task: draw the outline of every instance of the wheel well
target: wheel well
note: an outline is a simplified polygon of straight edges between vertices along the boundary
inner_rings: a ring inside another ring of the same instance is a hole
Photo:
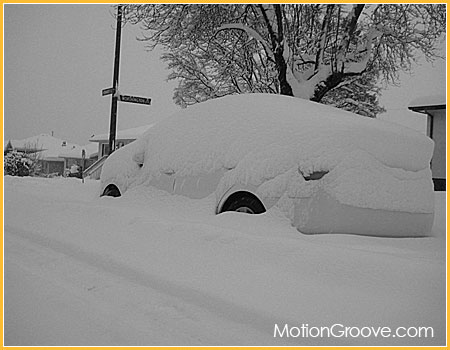
[[[101,196],[105,196],[120,197],[121,195],[119,188],[116,185],[112,184],[111,184],[106,187],[101,195]]]
[[[250,192],[244,191],[237,191],[230,195],[221,206],[218,211],[218,213],[222,213],[224,208],[228,206],[233,202],[243,196],[249,197],[259,202],[264,209],[265,212],[266,210],[264,205],[258,197]]]

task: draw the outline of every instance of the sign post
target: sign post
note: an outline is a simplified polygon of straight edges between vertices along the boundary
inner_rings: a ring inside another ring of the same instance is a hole
[[[118,101],[150,105],[152,100],[149,98],[132,96],[124,95],[120,95],[118,91],[119,79],[120,48],[121,38],[122,14],[123,6],[118,4],[117,9],[116,39],[115,46],[115,54],[113,78],[113,86],[102,90],[102,96],[112,95],[111,104],[110,130],[109,133],[109,148],[108,155],[114,152],[116,144],[117,112],[117,105]]]
[[[118,99],[116,93],[112,93],[116,91],[119,81],[119,74],[120,52],[121,33],[122,21],[122,5],[118,5],[117,10],[116,38],[115,47],[115,58],[114,62],[113,83],[112,89],[111,94],[112,94],[111,105],[110,129],[109,136],[109,150],[108,154],[110,154],[114,151],[115,147],[115,143],[117,118],[117,101]]]
[[[83,174],[85,167],[85,158],[86,156],[85,149],[82,149],[82,158],[81,175],[83,185],[84,183],[84,172]]]

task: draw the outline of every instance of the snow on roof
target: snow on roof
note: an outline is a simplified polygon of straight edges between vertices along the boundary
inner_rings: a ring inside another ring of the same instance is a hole
[[[429,107],[446,105],[446,97],[443,95],[431,95],[429,96],[424,96],[416,98],[410,102],[408,108],[410,109],[422,107]]]
[[[80,146],[52,136],[47,134],[42,134],[19,140],[10,140],[9,142],[13,149],[22,150],[31,149],[40,151],[40,158],[44,160],[49,159],[56,159],[60,158],[60,154],[72,149]]]
[[[98,147],[96,144],[90,143],[84,146],[80,146],[76,145],[77,146],[68,149],[64,149],[64,151],[58,155],[60,156],[58,157],[69,158],[82,158],[82,150],[85,150],[85,158],[89,158],[96,155],[98,152]]]
[[[151,125],[146,125],[138,127],[122,130],[118,131],[116,136],[116,140],[134,140],[146,132],[149,128],[153,126],[153,124],[149,124]],[[94,142],[108,141],[109,139],[109,133],[104,133],[106,134],[102,134],[94,135],[92,136],[89,141]]]

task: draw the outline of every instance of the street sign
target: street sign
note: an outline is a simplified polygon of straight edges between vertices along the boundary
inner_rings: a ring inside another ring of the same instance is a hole
[[[151,103],[151,99],[149,98],[140,97],[124,95],[120,95],[119,98],[120,101],[125,102],[136,103],[141,104],[145,104],[150,105]]]
[[[113,94],[115,89],[112,86],[111,88],[107,88],[102,90],[102,96],[106,96],[107,95]]]

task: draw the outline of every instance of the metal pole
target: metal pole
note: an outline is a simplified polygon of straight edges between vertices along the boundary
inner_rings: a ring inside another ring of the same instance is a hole
[[[113,90],[111,106],[110,132],[109,135],[109,154],[115,151],[116,135],[117,113],[118,91],[117,91],[119,79],[119,73],[120,51],[121,34],[122,18],[122,5],[118,5],[117,10],[117,24],[116,31],[115,54],[114,68],[113,79]]]

